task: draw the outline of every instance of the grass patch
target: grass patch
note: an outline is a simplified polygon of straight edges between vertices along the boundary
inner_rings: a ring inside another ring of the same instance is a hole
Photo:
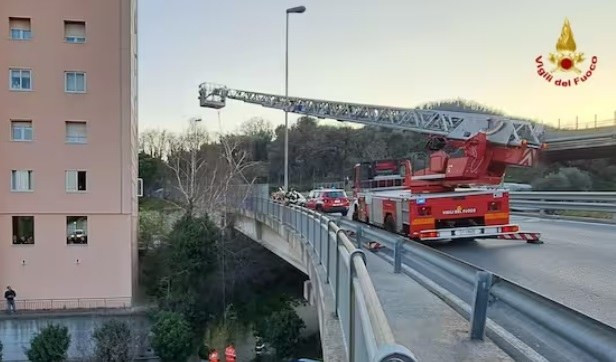
[[[181,209],[174,204],[164,199],[147,197],[139,198],[139,205],[140,211],[178,211]]]

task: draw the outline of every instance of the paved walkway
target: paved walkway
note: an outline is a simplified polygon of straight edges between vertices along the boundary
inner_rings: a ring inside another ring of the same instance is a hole
[[[405,274],[394,274],[392,265],[376,255],[366,251],[367,267],[380,300],[397,342],[409,348],[420,361],[513,361],[510,357],[487,338],[483,341],[471,341],[468,334],[469,324],[466,320],[444,302]]]

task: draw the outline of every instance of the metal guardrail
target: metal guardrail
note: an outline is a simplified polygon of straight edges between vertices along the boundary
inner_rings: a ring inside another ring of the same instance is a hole
[[[324,268],[327,282],[335,298],[335,312],[341,324],[349,361],[356,362],[404,362],[417,361],[413,353],[403,346],[397,345],[365,265],[365,256],[361,250],[355,247],[347,235],[331,218],[307,209],[294,206],[285,206],[267,199],[254,197],[244,200],[243,207],[255,213],[256,217],[265,217],[287,227],[301,237],[316,257],[320,268]]]
[[[555,210],[570,210],[591,211],[612,213],[616,214],[616,192],[510,192],[510,205],[513,210],[520,209]]]
[[[314,183],[313,186],[315,189],[322,188],[324,188],[345,189],[346,185],[344,181],[334,181],[330,182],[324,182]]]
[[[61,299],[15,299],[15,310],[20,311],[26,310],[31,311],[65,310],[95,309],[130,308],[132,297],[119,297],[117,298],[83,298]],[[8,306],[6,301],[3,301],[2,308],[6,310]]]
[[[422,244],[411,242],[401,236],[340,217],[337,221],[344,229],[355,232],[357,245],[361,246],[365,241],[377,241],[383,245],[385,257],[391,262],[395,273],[404,272],[434,292],[433,284],[439,287],[438,294],[470,321],[469,332],[472,339],[482,339],[484,333],[515,358],[523,360],[544,359],[558,361],[616,361],[616,329],[511,281]],[[520,347],[507,341],[501,330],[527,344],[526,352],[520,352]],[[534,358],[528,356],[535,354]]]

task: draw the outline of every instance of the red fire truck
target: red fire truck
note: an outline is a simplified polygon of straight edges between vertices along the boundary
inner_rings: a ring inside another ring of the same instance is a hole
[[[531,242],[537,242],[540,236],[535,233],[521,233],[518,226],[509,222],[509,196],[507,190],[499,187],[453,187],[435,191],[433,185],[428,185],[425,181],[437,179],[425,177],[429,175],[413,176],[410,160],[387,160],[362,163],[356,166],[354,192],[356,200],[353,211],[353,219],[374,225],[395,233],[402,234],[419,241],[450,239],[455,240],[469,240],[479,238],[502,238],[521,239]],[[451,168],[451,173],[455,172],[455,168]]]
[[[539,234],[520,232],[518,226],[510,223],[508,190],[499,187],[508,166],[531,167],[535,165],[542,147],[543,127],[527,121],[478,112],[454,112],[450,111],[392,107],[292,97],[233,89],[210,83],[202,83],[199,88],[200,106],[219,109],[225,106],[227,98],[299,114],[378,127],[428,134],[428,149],[432,152],[424,166],[415,170],[411,162],[394,160],[363,163],[356,166],[354,192],[356,200],[352,218],[419,240],[493,238],[497,237],[537,241]]]

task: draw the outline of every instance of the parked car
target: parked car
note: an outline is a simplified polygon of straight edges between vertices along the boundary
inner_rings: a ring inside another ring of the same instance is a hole
[[[86,243],[87,237],[83,229],[76,229],[74,232],[69,235],[69,241],[76,244]]]
[[[344,190],[338,189],[317,189],[310,192],[306,201],[306,207],[312,209],[322,212],[329,213],[335,213],[340,212],[343,216],[347,215],[349,208],[349,199]]]

